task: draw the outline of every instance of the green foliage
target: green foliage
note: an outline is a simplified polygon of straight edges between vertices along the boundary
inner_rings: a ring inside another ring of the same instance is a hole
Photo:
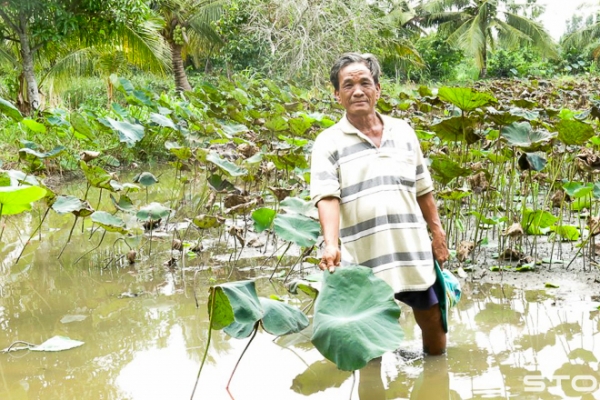
[[[401,310],[394,300],[391,287],[375,276],[370,268],[359,266],[338,267],[334,273],[324,272],[323,285],[315,304],[313,335],[311,341],[325,357],[336,364],[340,370],[350,371],[362,368],[372,359],[380,357],[383,353],[397,349],[401,343],[403,336],[398,320]]]
[[[415,47],[422,58],[426,67],[417,69],[413,68],[406,72],[408,79],[419,82],[433,81],[442,82],[449,82],[455,79],[457,72],[457,68],[464,58],[463,53],[459,50],[453,47],[439,34],[433,33],[419,39],[416,43]],[[390,76],[395,76],[384,62],[383,67],[385,73]]]

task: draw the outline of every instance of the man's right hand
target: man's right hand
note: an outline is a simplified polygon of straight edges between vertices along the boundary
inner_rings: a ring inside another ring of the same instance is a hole
[[[322,270],[329,270],[330,274],[334,272],[336,267],[340,266],[341,254],[339,247],[336,245],[328,244],[330,245],[326,245],[322,255],[321,260],[318,267]]]

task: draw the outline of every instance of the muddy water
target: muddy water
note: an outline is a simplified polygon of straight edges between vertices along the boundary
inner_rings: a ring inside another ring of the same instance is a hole
[[[123,245],[105,246],[75,264],[77,259],[98,241],[98,233],[88,242],[89,226],[84,227],[85,236],[78,225],[74,239],[61,258],[57,258],[73,221],[72,216],[51,216],[40,243],[35,237],[23,258],[16,266],[14,261],[31,229],[38,216],[34,213],[9,221],[0,246],[0,349],[18,340],[39,344],[57,334],[85,342],[83,346],[63,352],[45,353],[23,351],[0,355],[0,399],[189,399],[207,340],[206,292],[211,283],[225,280],[229,272],[220,267],[215,253],[199,257],[171,270],[162,264],[169,258],[168,239],[157,239],[151,258],[134,266],[109,262]],[[574,294],[559,294],[555,288],[542,291],[518,291],[509,286],[464,284],[464,299],[452,313],[447,357],[423,359],[419,354],[420,336],[409,309],[403,308],[401,323],[405,332],[405,342],[398,352],[385,355],[380,363],[373,362],[354,377],[349,373],[339,371],[312,347],[305,335],[273,341],[273,336],[260,332],[244,357],[229,389],[234,399],[359,399],[363,400],[412,399],[538,398],[547,399],[579,398],[587,392],[598,392],[600,347],[600,314],[591,298]],[[195,399],[230,399],[225,389],[230,374],[247,341],[231,339],[221,332],[213,332],[207,363],[201,377]],[[257,284],[259,295],[287,296],[282,287],[260,277]],[[263,276],[271,271],[252,268],[262,262],[245,262],[244,275],[234,273],[230,279]],[[588,393],[585,398],[600,398],[599,393]],[[293,299],[296,304],[306,304],[307,299]],[[196,308],[194,285],[200,306]],[[105,239],[111,245],[114,237]]]

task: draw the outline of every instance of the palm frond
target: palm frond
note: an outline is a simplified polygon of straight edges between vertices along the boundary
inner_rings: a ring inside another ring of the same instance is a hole
[[[167,46],[159,32],[161,28],[159,21],[155,20],[147,20],[137,26],[133,26],[129,24],[123,24],[119,26],[115,42],[120,44],[128,62],[142,69],[160,73],[164,73],[168,71],[170,67],[169,51]]]
[[[188,24],[196,34],[207,43],[221,45],[223,42],[221,38],[211,25],[212,22],[219,20],[223,12],[224,1],[211,1],[198,7],[188,19]]]
[[[504,12],[507,24],[531,38],[531,43],[549,57],[557,57],[558,53],[556,45],[550,35],[540,23],[530,20],[522,16],[508,12]]]
[[[92,47],[88,47],[71,52],[57,61],[45,74],[40,81],[40,86],[49,81],[53,87],[61,87],[68,84],[67,83],[72,76],[83,76],[93,74],[96,53]]]
[[[495,19],[493,24],[497,27],[499,41],[506,45],[509,48],[514,48],[521,44],[525,42],[531,43],[533,39],[526,34],[505,22],[499,19]]]
[[[470,0],[430,0],[418,7],[418,9],[422,10],[426,13],[431,13],[433,14],[442,12],[456,8],[456,9],[460,9],[465,7],[470,4]]]
[[[573,47],[582,48],[586,46],[591,42],[596,39],[600,38],[600,22],[587,26],[572,33],[566,37],[563,41],[563,47]]]
[[[11,52],[8,48],[4,48],[6,47],[0,45],[0,65],[8,65],[13,68],[19,68],[20,64],[17,59]]]

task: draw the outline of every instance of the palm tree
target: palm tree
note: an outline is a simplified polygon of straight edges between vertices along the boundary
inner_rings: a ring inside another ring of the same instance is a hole
[[[600,15],[597,15],[594,23],[592,18],[589,23],[586,23],[583,27],[567,35],[563,38],[562,44],[564,48],[574,47],[578,49],[582,49],[585,48],[591,44],[593,46],[592,55],[594,59],[598,59],[600,56],[600,43],[597,42],[600,37]],[[596,6],[600,8],[600,3]]]
[[[107,82],[108,105],[112,104],[113,87],[110,76],[122,72],[131,66],[157,74],[164,74],[169,71],[169,58],[168,49],[160,34],[163,21],[159,18],[148,16],[145,20],[135,25],[124,23],[112,31],[110,38],[102,43],[96,43],[90,46],[86,46],[77,38],[63,42],[59,48],[54,49],[60,56],[49,59],[48,54],[41,58],[41,62],[47,64],[45,70],[47,71],[40,83],[53,87],[61,86],[72,76],[81,76],[92,75],[102,77]]]
[[[510,48],[520,45],[527,45],[538,48],[543,55],[553,57],[558,56],[556,46],[549,34],[540,23],[511,11],[511,8],[507,6],[507,0],[430,0],[418,7],[422,12],[421,23],[426,27],[432,27],[437,26],[441,34],[446,35],[449,43],[458,47],[474,56],[476,64],[480,71],[480,78],[485,78],[487,74],[487,61],[488,49],[496,48],[496,41]]]
[[[184,61],[186,57],[190,56],[195,59],[203,50],[209,53],[217,46],[222,44],[221,38],[212,27],[211,23],[217,21],[222,13],[224,1],[220,0],[156,0],[152,7],[163,18],[164,24],[161,33],[164,39],[169,44],[171,55],[172,69],[177,90],[188,91],[192,89],[185,71]]]

